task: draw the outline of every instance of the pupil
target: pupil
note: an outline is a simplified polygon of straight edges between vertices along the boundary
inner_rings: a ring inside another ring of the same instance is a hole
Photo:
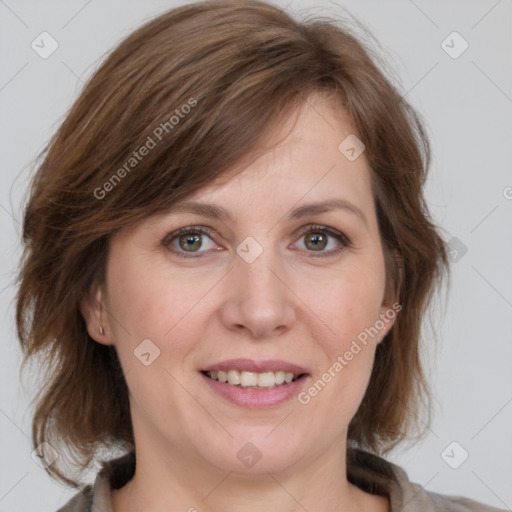
[[[185,234],[187,235],[183,235],[180,239],[180,244],[184,250],[191,252],[192,250],[200,248],[201,245],[200,238],[197,234]],[[191,246],[195,244],[195,247]],[[191,245],[187,245],[187,244],[191,244]]]
[[[312,234],[314,235],[310,235],[309,242],[312,243],[314,249],[318,249],[318,248],[322,249],[325,247],[326,243],[326,239],[324,235],[322,234]]]

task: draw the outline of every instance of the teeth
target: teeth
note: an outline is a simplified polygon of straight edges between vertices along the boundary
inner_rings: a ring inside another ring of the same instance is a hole
[[[271,387],[275,385],[276,384],[276,380],[274,372],[264,372],[266,373],[261,373],[257,375],[258,386],[263,387]]]
[[[291,382],[297,379],[299,376],[290,372],[279,371],[273,372],[264,372],[260,373],[245,371],[240,372],[236,370],[229,370],[227,371],[218,371],[206,372],[207,375],[214,380],[245,388],[269,388]]]
[[[283,371],[278,371],[276,372],[275,373],[275,383],[276,385],[280,385],[284,383],[285,379],[285,372]],[[293,374],[292,375],[293,377]]]
[[[233,370],[229,370],[227,373],[228,380],[229,384],[233,385],[237,385],[241,384],[241,376],[239,372]],[[244,378],[244,385],[248,385],[247,384]]]
[[[240,383],[242,387],[257,386],[258,384],[258,374],[253,372],[248,372],[244,371],[240,372],[239,372],[235,370],[232,371],[240,376]]]

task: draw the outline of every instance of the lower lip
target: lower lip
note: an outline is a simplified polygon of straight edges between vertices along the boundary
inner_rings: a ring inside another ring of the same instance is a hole
[[[212,379],[201,373],[201,376],[210,387],[211,389],[231,402],[237,405],[249,408],[264,408],[280,404],[290,399],[299,394],[305,383],[308,379],[310,375],[305,375],[295,381],[272,388],[266,389],[245,389]]]

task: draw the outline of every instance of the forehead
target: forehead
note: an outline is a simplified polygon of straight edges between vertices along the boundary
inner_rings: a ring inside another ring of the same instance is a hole
[[[245,227],[266,222],[270,227],[283,220],[298,221],[328,211],[341,212],[360,219],[363,225],[372,232],[376,230],[376,222],[370,170],[363,152],[358,158],[348,159],[339,148],[348,137],[356,135],[352,124],[340,103],[321,95],[313,95],[297,109],[289,114],[281,125],[273,127],[258,150],[246,156],[245,160],[222,174],[205,186],[171,204],[165,210],[141,220],[145,226],[158,223],[170,215],[179,214],[192,214],[211,219],[216,219],[228,225],[240,224]],[[135,230],[141,223],[123,229],[126,233]]]
[[[250,191],[250,196],[267,203],[273,200],[290,201],[298,201],[303,197],[312,200],[334,195],[347,195],[364,202],[371,190],[371,173],[361,146],[353,125],[341,103],[334,98],[315,93],[287,117],[285,122],[269,131],[264,146],[242,164],[225,172],[215,180],[192,195],[191,199],[210,201],[230,202]]]

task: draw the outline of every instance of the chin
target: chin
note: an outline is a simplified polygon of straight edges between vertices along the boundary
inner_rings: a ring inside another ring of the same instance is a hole
[[[290,432],[283,429],[280,433],[278,424],[271,427],[267,426],[258,429],[252,428],[235,433],[228,429],[233,436],[227,444],[215,443],[217,453],[210,453],[208,457],[214,465],[223,470],[243,474],[274,473],[284,471],[297,462],[304,452],[304,443]]]

